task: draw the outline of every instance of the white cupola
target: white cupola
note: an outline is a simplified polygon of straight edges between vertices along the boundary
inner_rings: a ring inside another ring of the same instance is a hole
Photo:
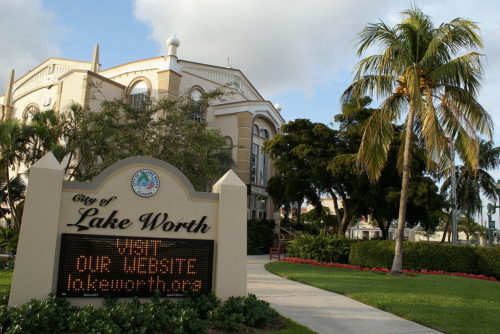
[[[177,59],[177,49],[180,45],[180,41],[179,40],[175,35],[175,33],[173,33],[171,37],[167,39],[167,57],[176,57]]]
[[[277,102],[274,104],[274,108],[279,112],[283,111],[282,110],[282,109],[281,105]]]

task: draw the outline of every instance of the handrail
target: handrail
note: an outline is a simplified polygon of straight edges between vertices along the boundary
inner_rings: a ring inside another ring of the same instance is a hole
[[[280,231],[279,236],[280,241],[290,241],[295,238],[301,235],[303,233],[300,231],[298,231],[290,227],[284,228],[285,227],[280,227]]]

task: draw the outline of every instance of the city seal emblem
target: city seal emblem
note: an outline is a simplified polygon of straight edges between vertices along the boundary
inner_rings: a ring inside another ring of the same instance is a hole
[[[138,195],[142,197],[150,197],[154,195],[158,191],[160,184],[159,178],[157,174],[153,171],[148,169],[141,169],[134,174],[131,181],[132,188],[134,192]]]

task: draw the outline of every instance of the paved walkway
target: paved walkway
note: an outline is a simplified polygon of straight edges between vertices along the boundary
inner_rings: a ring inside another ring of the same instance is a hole
[[[414,334],[441,333],[436,331],[356,301],[341,295],[282,278],[270,273],[264,268],[264,264],[270,261],[268,256],[247,256],[247,280],[248,292],[270,303],[272,307],[284,316],[304,325],[320,334]]]

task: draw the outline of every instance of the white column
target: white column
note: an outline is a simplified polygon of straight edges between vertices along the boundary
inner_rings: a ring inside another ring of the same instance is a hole
[[[64,170],[55,158],[52,153],[48,153],[30,168],[29,180],[27,190],[26,199],[20,233],[9,301],[9,306],[18,306],[28,302],[31,298],[45,299],[49,293],[55,291],[55,269],[58,228]]]
[[[216,245],[215,250],[216,254],[215,275],[215,294],[220,298],[224,300],[231,296],[245,296],[247,293],[247,275],[246,271],[247,235],[246,211],[247,207],[247,187],[233,171],[229,170],[213,187],[213,192],[219,194],[218,222]]]

